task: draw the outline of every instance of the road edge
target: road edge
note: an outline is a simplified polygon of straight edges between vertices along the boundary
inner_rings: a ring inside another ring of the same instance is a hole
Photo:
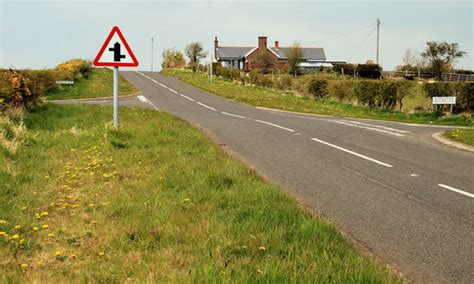
[[[443,136],[443,132],[437,132],[432,135],[432,138],[441,143],[454,148],[461,150],[472,152],[474,153],[474,146],[472,146],[465,144],[464,143],[451,140]]]

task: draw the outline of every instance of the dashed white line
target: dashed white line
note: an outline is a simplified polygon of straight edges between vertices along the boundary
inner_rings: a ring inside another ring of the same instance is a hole
[[[179,93],[180,96],[189,100],[193,102],[195,102],[195,100],[194,99],[187,96],[183,94],[181,94]]]
[[[244,119],[247,117],[239,115],[226,112],[222,111],[221,112],[221,113],[226,115],[235,117]]]
[[[287,128],[276,124],[261,120],[254,119],[254,121],[265,124],[279,128],[290,132],[296,132],[293,129]]]
[[[200,102],[195,102],[198,104],[206,108],[210,109],[214,111],[216,111],[216,109],[212,107],[207,105]]]
[[[460,190],[450,186],[443,184],[439,184],[437,185],[441,187],[457,193],[467,196],[471,198],[474,198],[474,194]]]
[[[393,166],[391,165],[380,161],[369,157],[350,150],[344,148],[330,143],[316,138],[311,138],[311,140],[315,141],[334,148],[345,152],[364,159],[375,163],[386,167],[392,168]]]

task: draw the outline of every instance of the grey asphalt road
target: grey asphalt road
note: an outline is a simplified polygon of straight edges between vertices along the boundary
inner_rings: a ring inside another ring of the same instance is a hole
[[[215,141],[253,167],[261,174],[290,193],[306,207],[332,220],[357,243],[410,279],[422,283],[474,283],[474,154],[447,147],[433,140],[431,136],[434,132],[444,131],[444,127],[411,125],[398,123],[335,117],[314,116],[261,109],[204,93],[174,78],[151,72],[121,72],[123,76],[141,90],[139,98],[127,98],[121,101],[122,105],[139,106],[164,111],[182,118],[197,126],[207,130]],[[91,103],[100,104],[111,104],[107,99]]]

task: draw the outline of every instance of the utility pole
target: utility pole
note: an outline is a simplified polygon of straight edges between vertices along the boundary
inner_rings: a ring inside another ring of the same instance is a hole
[[[155,38],[151,37],[151,72],[153,72],[153,47],[154,39]]]
[[[214,52],[211,52],[210,68],[210,82],[212,82],[213,78],[213,62]]]
[[[376,63],[379,64],[379,38],[380,24],[380,20],[381,19],[377,18],[377,38],[376,55]]]

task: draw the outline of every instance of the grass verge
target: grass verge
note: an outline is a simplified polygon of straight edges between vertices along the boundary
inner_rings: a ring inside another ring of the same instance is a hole
[[[472,145],[474,146],[474,129],[455,129],[453,130],[447,131],[443,133],[444,136],[448,138],[465,144]]]
[[[215,78],[211,84],[208,78],[204,73],[194,73],[184,70],[173,70],[169,71],[165,71],[164,74],[174,76],[185,82],[190,84],[207,92],[230,99],[256,106],[306,113],[372,119],[395,121],[409,123],[456,125],[470,126],[474,124],[470,117],[456,115],[452,116],[439,117],[434,113],[421,112],[410,114],[391,110],[373,109],[357,106],[347,103],[342,103],[337,101],[321,99],[317,100],[311,98],[295,96],[293,93],[280,91],[256,86],[242,85],[236,82],[226,81],[220,78]]]
[[[71,99],[88,98],[109,97],[113,96],[113,71],[106,68],[93,68],[90,73],[88,79],[84,79],[77,81],[76,80],[72,86],[62,86],[47,93],[46,96],[49,100],[62,100]],[[132,94],[139,91],[134,86],[120,76],[119,85],[119,95],[123,96]]]
[[[197,130],[186,123],[167,114],[137,109],[121,109],[121,131],[112,130],[110,118],[112,109],[93,106],[69,106],[48,104],[25,115],[25,124],[28,134],[23,145],[13,154],[0,148],[0,157],[5,166],[0,167],[0,241],[0,275],[3,282],[38,282],[71,281],[118,282],[131,281],[244,282],[253,281],[276,282],[398,282],[403,281],[381,265],[360,253],[327,221],[311,216],[283,191],[267,183],[240,163],[233,160]]]

